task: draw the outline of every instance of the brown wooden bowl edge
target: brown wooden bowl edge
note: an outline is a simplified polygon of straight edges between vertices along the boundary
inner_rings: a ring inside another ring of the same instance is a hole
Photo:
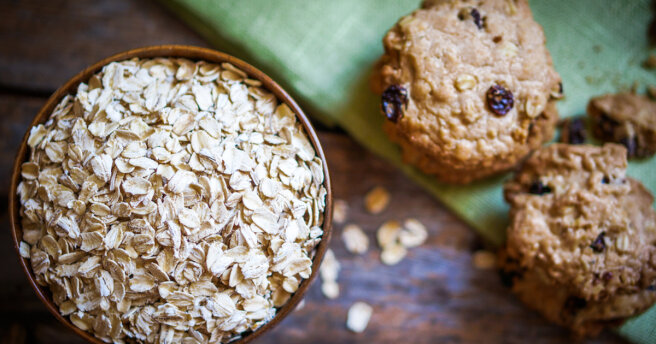
[[[323,164],[325,180],[324,185],[327,190],[322,239],[315,251],[310,277],[302,281],[298,289],[287,302],[276,313],[273,319],[261,327],[238,340],[231,342],[237,344],[248,343],[275,327],[297,306],[316,277],[331,238],[332,230],[332,210],[333,202],[331,182],[327,161],[318,137],[308,118],[300,107],[286,91],[266,74],[244,61],[235,57],[212,49],[182,45],[157,45],[127,50],[103,59],[86,68],[71,78],[53,93],[35,116],[22,140],[14,161],[9,194],[9,213],[13,244],[24,272],[36,294],[49,311],[64,325],[89,342],[100,344],[105,343],[89,333],[78,328],[62,315],[52,299],[50,292],[37,284],[28,260],[20,256],[19,247],[22,236],[22,229],[20,225],[19,202],[16,192],[20,179],[20,166],[26,159],[28,153],[26,142],[31,128],[47,119],[61,99],[66,95],[72,93],[81,82],[85,82],[94,74],[110,63],[135,58],[176,57],[194,60],[203,60],[216,63],[227,62],[232,64],[263,83],[263,87],[275,94],[278,99],[290,107],[302,124]]]

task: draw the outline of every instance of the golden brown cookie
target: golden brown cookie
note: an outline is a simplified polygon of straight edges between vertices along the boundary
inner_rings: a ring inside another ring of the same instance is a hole
[[[621,93],[617,94],[609,94],[591,99],[588,105],[587,112],[591,119],[594,134],[597,138],[606,142],[620,143],[626,146],[629,157],[635,157],[642,158],[650,156],[656,153],[656,102],[643,95],[639,95],[632,93]]]
[[[542,313],[547,319],[570,328],[582,335],[596,334],[606,325],[617,323],[646,309],[656,301],[656,214],[652,208],[653,196],[640,182],[626,176],[626,148],[612,143],[602,146],[554,144],[534,152],[511,181],[504,186],[505,198],[510,204],[510,225],[507,232],[507,242],[502,254],[502,270],[512,276],[513,290],[523,302]]]
[[[557,118],[554,100],[562,95],[560,78],[553,68],[542,29],[533,19],[528,3],[524,0],[426,1],[422,8],[403,18],[389,31],[383,40],[385,51],[372,79],[372,88],[381,94],[382,111],[386,117],[385,130],[392,140],[400,144],[406,161],[446,182],[465,183],[507,170],[529,153],[551,137]]]

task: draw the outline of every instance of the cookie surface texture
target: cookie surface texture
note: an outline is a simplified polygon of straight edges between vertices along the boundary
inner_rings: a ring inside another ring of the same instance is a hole
[[[582,336],[598,333],[606,325],[619,323],[625,318],[643,311],[656,301],[656,214],[652,208],[653,198],[649,191],[638,181],[626,176],[626,149],[621,145],[609,144],[602,146],[554,144],[534,152],[511,181],[507,182],[504,189],[505,197],[510,205],[510,225],[507,232],[507,243],[501,255],[502,271],[512,276],[512,288],[524,303],[540,312],[551,321],[571,328]]]
[[[466,183],[507,170],[515,165],[518,161],[551,137],[557,118],[555,100],[561,96],[560,78],[554,69],[542,29],[533,19],[528,3],[523,0],[490,0],[486,1],[426,1],[422,8],[403,18],[388,32],[383,41],[385,53],[377,65],[372,81],[372,89],[381,94],[382,112],[386,117],[385,130],[393,141],[402,147],[405,161],[445,182]]]

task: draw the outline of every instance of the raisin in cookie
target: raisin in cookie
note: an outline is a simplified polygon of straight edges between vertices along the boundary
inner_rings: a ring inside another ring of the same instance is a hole
[[[501,254],[502,271],[512,276],[512,288],[523,302],[542,313],[547,319],[570,328],[582,335],[596,334],[607,325],[620,323],[626,318],[645,310],[656,301],[656,214],[652,207],[653,197],[640,182],[626,176],[626,148],[612,143],[602,146],[554,144],[537,151],[528,158],[519,172],[504,187],[505,197],[511,206],[510,215],[511,223],[507,232],[507,243]]]
[[[405,161],[446,182],[467,183],[511,168],[521,159],[552,136],[557,117],[555,100],[561,97],[560,77],[553,68],[550,55],[545,46],[545,39],[542,28],[534,21],[527,0],[445,1],[425,1],[422,8],[403,18],[388,32],[383,41],[386,52],[377,65],[372,81],[372,88],[382,95],[382,111],[386,117],[385,130],[393,141],[401,145]]]
[[[576,144],[581,144],[585,143],[586,137],[586,131],[584,119],[580,117],[572,117],[562,120],[559,124],[560,129],[561,127],[559,142],[563,143]]]
[[[646,96],[629,93],[620,93],[618,94],[609,94],[591,99],[588,105],[587,112],[591,119],[594,134],[598,139],[608,142],[622,143],[627,149],[629,157],[647,157],[656,153],[656,102],[651,100]]]

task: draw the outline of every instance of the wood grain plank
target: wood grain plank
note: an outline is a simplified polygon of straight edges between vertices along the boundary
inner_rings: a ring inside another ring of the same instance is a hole
[[[90,1],[68,0],[30,1],[0,0],[0,80],[0,86],[5,89],[18,89],[47,95],[72,76],[87,66],[103,58],[128,49],[157,44],[185,44],[203,46],[208,46],[202,39],[153,0],[98,0]]]
[[[329,164],[336,198],[347,200],[350,205],[348,221],[359,224],[367,234],[372,244],[368,252],[360,257],[347,253],[340,236],[343,225],[336,225],[331,246],[343,266],[338,280],[342,292],[338,300],[328,300],[321,295],[319,283],[314,283],[307,294],[305,307],[293,313],[278,327],[261,339],[260,343],[393,343],[405,342],[420,343],[524,343],[528,341],[537,343],[570,342],[568,331],[548,324],[536,314],[523,307],[501,284],[495,270],[474,270],[471,261],[471,251],[480,247],[479,240],[473,232],[440,204],[389,164],[367,152],[345,135],[327,132],[319,133]],[[0,260],[0,277],[0,338],[11,338],[17,342],[44,343],[77,343],[81,341],[54,319],[36,297],[19,267],[17,257],[12,247],[5,206],[0,214]],[[32,118],[45,99],[36,97],[0,95],[0,111],[4,116],[0,131],[0,199],[7,200],[7,179],[15,151]],[[413,216],[427,225],[430,235],[426,244],[410,251],[408,257],[395,267],[384,266],[379,260],[379,250],[375,244],[375,230],[385,221],[391,219],[402,220]],[[347,331],[344,324],[348,307],[356,301],[366,301],[374,307],[374,315],[365,333],[356,335]],[[364,210],[363,194],[376,185],[382,185],[391,192],[392,200],[387,210],[375,217]],[[621,339],[609,331],[591,343],[622,343]]]

